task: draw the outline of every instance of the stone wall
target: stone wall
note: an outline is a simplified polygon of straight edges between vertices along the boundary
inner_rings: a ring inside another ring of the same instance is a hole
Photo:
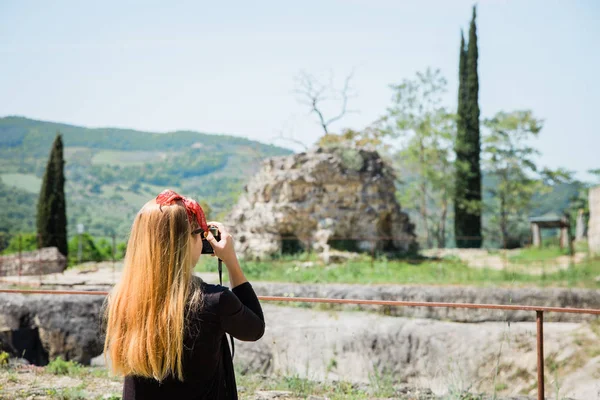
[[[26,359],[30,362],[39,365],[44,365],[49,361],[59,356],[67,360],[73,360],[88,366],[91,360],[103,352],[103,339],[101,331],[102,309],[105,296],[73,295],[36,295],[10,294],[0,293],[0,350]]]
[[[590,189],[589,194],[589,203],[590,215],[588,231],[588,240],[590,252],[594,254],[600,254],[600,186]]]
[[[275,157],[265,161],[261,169],[246,186],[244,192],[226,220],[236,240],[236,249],[240,255],[252,258],[261,258],[285,252],[287,246],[296,246],[308,251],[317,251],[328,261],[331,249],[358,251],[382,251],[396,254],[414,252],[417,248],[414,227],[396,199],[395,192],[396,179],[392,167],[385,162],[377,152],[344,148],[314,148],[307,152],[284,157]]]
[[[55,273],[64,271],[67,265],[66,257],[60,253],[56,247],[48,247],[36,251],[24,252],[20,254],[15,254],[0,256],[0,276],[35,275]]]
[[[547,307],[600,309],[600,291],[593,289],[565,288],[493,288],[466,286],[389,285],[385,284],[375,285],[340,284],[303,284],[272,282],[253,282],[252,285],[259,296],[307,297],[320,298],[379,300],[422,302],[445,302],[456,303],[521,305]],[[358,306],[354,305],[340,306],[327,305],[322,307],[345,310],[359,310],[383,312],[387,315],[399,317],[432,319],[467,323],[498,322],[504,321],[517,322],[536,321],[536,313],[532,311],[513,311],[480,309],[416,307],[388,307],[364,305]],[[568,313],[544,313],[544,320],[550,322],[580,322],[586,320],[600,320],[596,315]]]

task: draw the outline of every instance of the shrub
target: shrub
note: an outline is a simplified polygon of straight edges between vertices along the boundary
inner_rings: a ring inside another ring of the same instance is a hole
[[[10,240],[7,247],[3,250],[2,254],[11,254],[18,253],[20,248],[22,252],[29,251],[35,251],[38,247],[37,233],[21,233],[13,236]]]
[[[0,367],[8,365],[8,362],[10,357],[8,353],[4,351],[0,351]]]
[[[59,356],[50,362],[46,367],[47,371],[53,374],[58,375],[67,375],[76,374],[80,372],[82,368],[80,364],[74,361],[65,361]]]

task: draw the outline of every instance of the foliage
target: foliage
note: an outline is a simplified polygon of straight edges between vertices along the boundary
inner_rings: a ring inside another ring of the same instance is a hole
[[[395,92],[392,106],[388,111],[388,133],[391,137],[404,139],[403,147],[397,154],[398,162],[412,179],[402,181],[399,187],[399,195],[401,203],[405,208],[418,210],[418,214],[425,233],[428,247],[432,247],[434,237],[439,247],[446,247],[446,228],[451,206],[451,196],[454,185],[453,151],[455,124],[454,116],[441,104],[441,96],[446,90],[446,81],[441,75],[439,70],[433,71],[428,69],[423,73],[417,73],[416,79],[404,80],[401,84],[391,86]]]
[[[84,234],[74,236],[69,242],[69,264],[73,265],[79,262],[99,262],[112,260],[113,254],[113,243],[106,238],[95,238],[88,233],[82,233]],[[126,247],[126,243],[120,242],[115,244],[115,260],[123,259]],[[81,242],[81,260],[78,259],[78,250]]]
[[[0,251],[7,245],[12,235],[21,232],[27,232],[35,230],[35,208],[36,196],[23,190],[14,188],[5,184],[0,181],[0,233],[2,237],[0,241]]]
[[[182,131],[161,134],[120,129],[90,129],[17,117],[0,118],[0,135],[8,134],[0,139],[0,175],[11,177],[11,182],[0,182],[0,252],[7,244],[11,237],[19,232],[29,232],[36,229],[36,204],[40,186],[33,188],[12,185],[18,174],[29,183],[40,181],[46,169],[48,150],[59,129],[66,147],[64,149],[68,227],[74,228],[79,222],[85,224],[87,230],[97,236],[116,232],[123,236],[128,232],[135,214],[144,203],[168,187],[210,205],[213,217],[217,218],[229,210],[243,191],[243,186],[265,157],[290,154],[289,150],[232,136],[203,134],[198,132]],[[71,228],[69,238],[76,234]]]
[[[80,235],[73,236],[68,243],[69,249],[69,264],[72,265],[76,263],[78,254],[79,240],[82,240],[82,255],[81,262],[86,262],[91,261],[96,262],[112,260],[113,252],[113,241],[105,237],[95,237],[86,232]],[[19,233],[12,236],[7,247],[3,250],[2,254],[13,254],[19,252],[19,246],[21,246],[21,251],[35,251],[38,247],[36,233]],[[126,247],[126,242],[115,242],[115,260],[123,259]]]
[[[17,253],[20,251],[24,252],[27,251],[35,251],[38,247],[38,237],[36,233],[20,233],[13,236],[8,243],[8,245],[2,252],[2,254],[10,254]]]
[[[69,242],[69,258],[70,264],[78,261],[85,262],[89,261],[98,262],[109,258],[110,254],[104,254],[98,247],[90,234],[86,233],[74,236]],[[78,260],[78,250],[81,240],[81,260]]]
[[[480,247],[482,242],[481,221],[481,204],[482,198],[481,189],[480,138],[478,93],[479,89],[477,65],[478,61],[478,55],[476,25],[476,7],[473,5],[473,13],[469,33],[469,40],[465,52],[464,45],[464,40],[461,35],[460,63],[459,61],[458,125],[457,138],[455,144],[456,158],[455,199],[455,233],[457,247]]]
[[[64,188],[65,182],[64,170],[63,147],[61,135],[57,134],[51,150],[43,180],[37,207],[37,231],[39,238],[39,247],[57,247],[60,252],[67,257],[68,254],[67,237],[67,227],[66,204]]]
[[[46,370],[51,373],[57,375],[69,375],[78,374],[82,371],[83,367],[82,365],[76,362],[71,360],[67,361],[63,360],[61,356],[59,356],[53,360],[46,366]]]
[[[572,178],[572,173],[560,170],[559,175],[561,179],[555,181],[559,184],[554,184],[553,188],[560,188],[563,195],[563,199],[550,199],[555,203],[562,200],[563,206],[562,208],[569,217],[571,224],[571,229],[575,232],[578,217],[581,215],[582,219],[584,234],[587,227],[590,214],[589,203],[589,189],[595,186],[597,182],[583,182]],[[592,169],[587,172],[600,178],[600,169]]]
[[[489,208],[492,231],[498,228],[502,242],[505,248],[515,241],[519,242],[521,238],[516,238],[510,233],[519,231],[518,224],[529,217],[533,196],[544,188],[542,180],[537,177],[537,168],[533,158],[540,153],[529,144],[531,138],[537,136],[542,127],[542,122],[534,117],[531,111],[515,111],[510,113],[499,112],[493,118],[485,120],[484,124],[489,129],[484,141],[484,149],[486,169],[491,176],[496,179],[496,186],[489,189],[492,199],[485,205]]]
[[[364,400],[376,398],[392,397],[396,398],[398,395],[391,383],[396,379],[392,371],[377,375],[378,380],[371,379],[369,385],[359,384],[341,380],[334,380],[316,381],[302,377],[298,375],[255,374],[245,374],[243,370],[235,373],[238,377],[241,398],[253,397],[258,390],[282,390],[291,392],[292,398],[319,398],[323,397],[333,400]],[[308,370],[306,375],[310,375]]]
[[[9,353],[8,353],[4,351],[0,351],[0,367],[8,365],[9,360],[10,356]]]

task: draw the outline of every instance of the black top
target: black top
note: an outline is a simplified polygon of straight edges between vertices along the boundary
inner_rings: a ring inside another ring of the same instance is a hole
[[[180,382],[171,376],[161,382],[153,379],[126,375],[123,390],[123,400],[179,399],[183,400],[192,399],[237,399],[237,391],[231,355],[225,332],[242,341],[256,341],[262,337],[265,327],[264,318],[260,304],[250,283],[244,283],[230,290],[224,286],[207,284],[202,281],[203,303],[201,309],[186,321],[186,332],[184,340],[184,357],[183,361],[184,381]]]

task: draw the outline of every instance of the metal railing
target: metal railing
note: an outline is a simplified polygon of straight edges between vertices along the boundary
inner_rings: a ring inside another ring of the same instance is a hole
[[[568,313],[600,315],[600,309],[569,308],[517,305],[480,304],[466,303],[424,302],[395,301],[387,300],[342,299],[328,298],[291,297],[269,296],[258,296],[259,300],[264,301],[289,302],[318,303],[341,304],[372,305],[403,307],[422,307],[480,309],[518,311],[527,311],[536,312],[537,342],[537,396],[538,400],[544,400],[545,385],[544,378],[544,366],[543,317],[545,312]],[[83,295],[93,295],[104,296],[108,295],[108,291],[84,291],[34,290],[5,289],[0,289],[0,293],[24,294]]]

